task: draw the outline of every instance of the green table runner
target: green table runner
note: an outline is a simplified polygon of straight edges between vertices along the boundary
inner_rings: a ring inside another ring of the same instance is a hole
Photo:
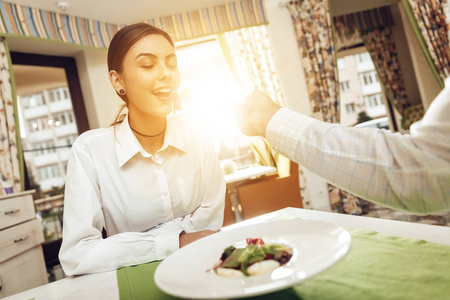
[[[378,299],[450,299],[450,247],[420,240],[402,238],[369,231],[352,229],[350,232],[353,238],[352,248],[347,256],[339,263],[315,277],[290,288],[281,291],[246,299],[290,299],[314,300],[321,299]],[[161,291],[154,282],[153,275],[159,262],[155,262],[137,266],[121,268],[117,272],[120,300],[131,300],[147,299],[158,300],[179,299],[168,295]]]

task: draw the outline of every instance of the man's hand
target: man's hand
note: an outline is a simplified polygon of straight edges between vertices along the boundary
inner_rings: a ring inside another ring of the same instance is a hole
[[[245,102],[238,107],[237,115],[238,121],[238,126],[242,133],[249,136],[261,136],[265,137],[266,128],[270,120],[273,116],[281,107],[275,104],[267,95],[260,91],[256,90],[251,95],[246,98]]]
[[[212,234],[217,233],[217,231],[207,230],[203,230],[205,231],[201,231],[189,233],[182,232],[179,237],[179,246],[180,248],[201,238],[208,236]]]

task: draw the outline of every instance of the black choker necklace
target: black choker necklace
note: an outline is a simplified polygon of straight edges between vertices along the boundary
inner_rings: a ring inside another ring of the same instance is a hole
[[[146,135],[142,133],[139,132],[131,127],[131,126],[130,124],[130,129],[134,132],[141,136],[145,138],[155,138],[163,134],[164,133],[166,128],[165,128],[159,133],[155,135]]]

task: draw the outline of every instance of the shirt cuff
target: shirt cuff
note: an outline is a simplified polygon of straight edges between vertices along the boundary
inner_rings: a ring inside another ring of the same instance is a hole
[[[156,259],[161,260],[167,257],[174,252],[179,249],[179,236],[182,231],[183,230],[179,230],[162,235],[155,238],[155,249]]]
[[[315,120],[312,118],[286,108],[280,108],[275,114],[269,122],[266,129],[266,137],[269,143],[277,149],[278,151],[292,160],[296,159],[297,150],[298,146],[302,139],[306,139],[306,130]]]

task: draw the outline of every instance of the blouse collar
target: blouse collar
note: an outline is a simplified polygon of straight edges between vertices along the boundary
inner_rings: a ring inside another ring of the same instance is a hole
[[[130,159],[139,152],[145,157],[150,157],[151,155],[145,151],[132,131],[129,125],[128,115],[127,114],[122,123],[114,127],[116,139],[116,150],[119,167],[123,166]],[[186,153],[186,142],[181,130],[176,122],[176,117],[167,117],[167,122],[164,143],[161,149],[156,152],[165,151],[168,147],[172,147]]]

